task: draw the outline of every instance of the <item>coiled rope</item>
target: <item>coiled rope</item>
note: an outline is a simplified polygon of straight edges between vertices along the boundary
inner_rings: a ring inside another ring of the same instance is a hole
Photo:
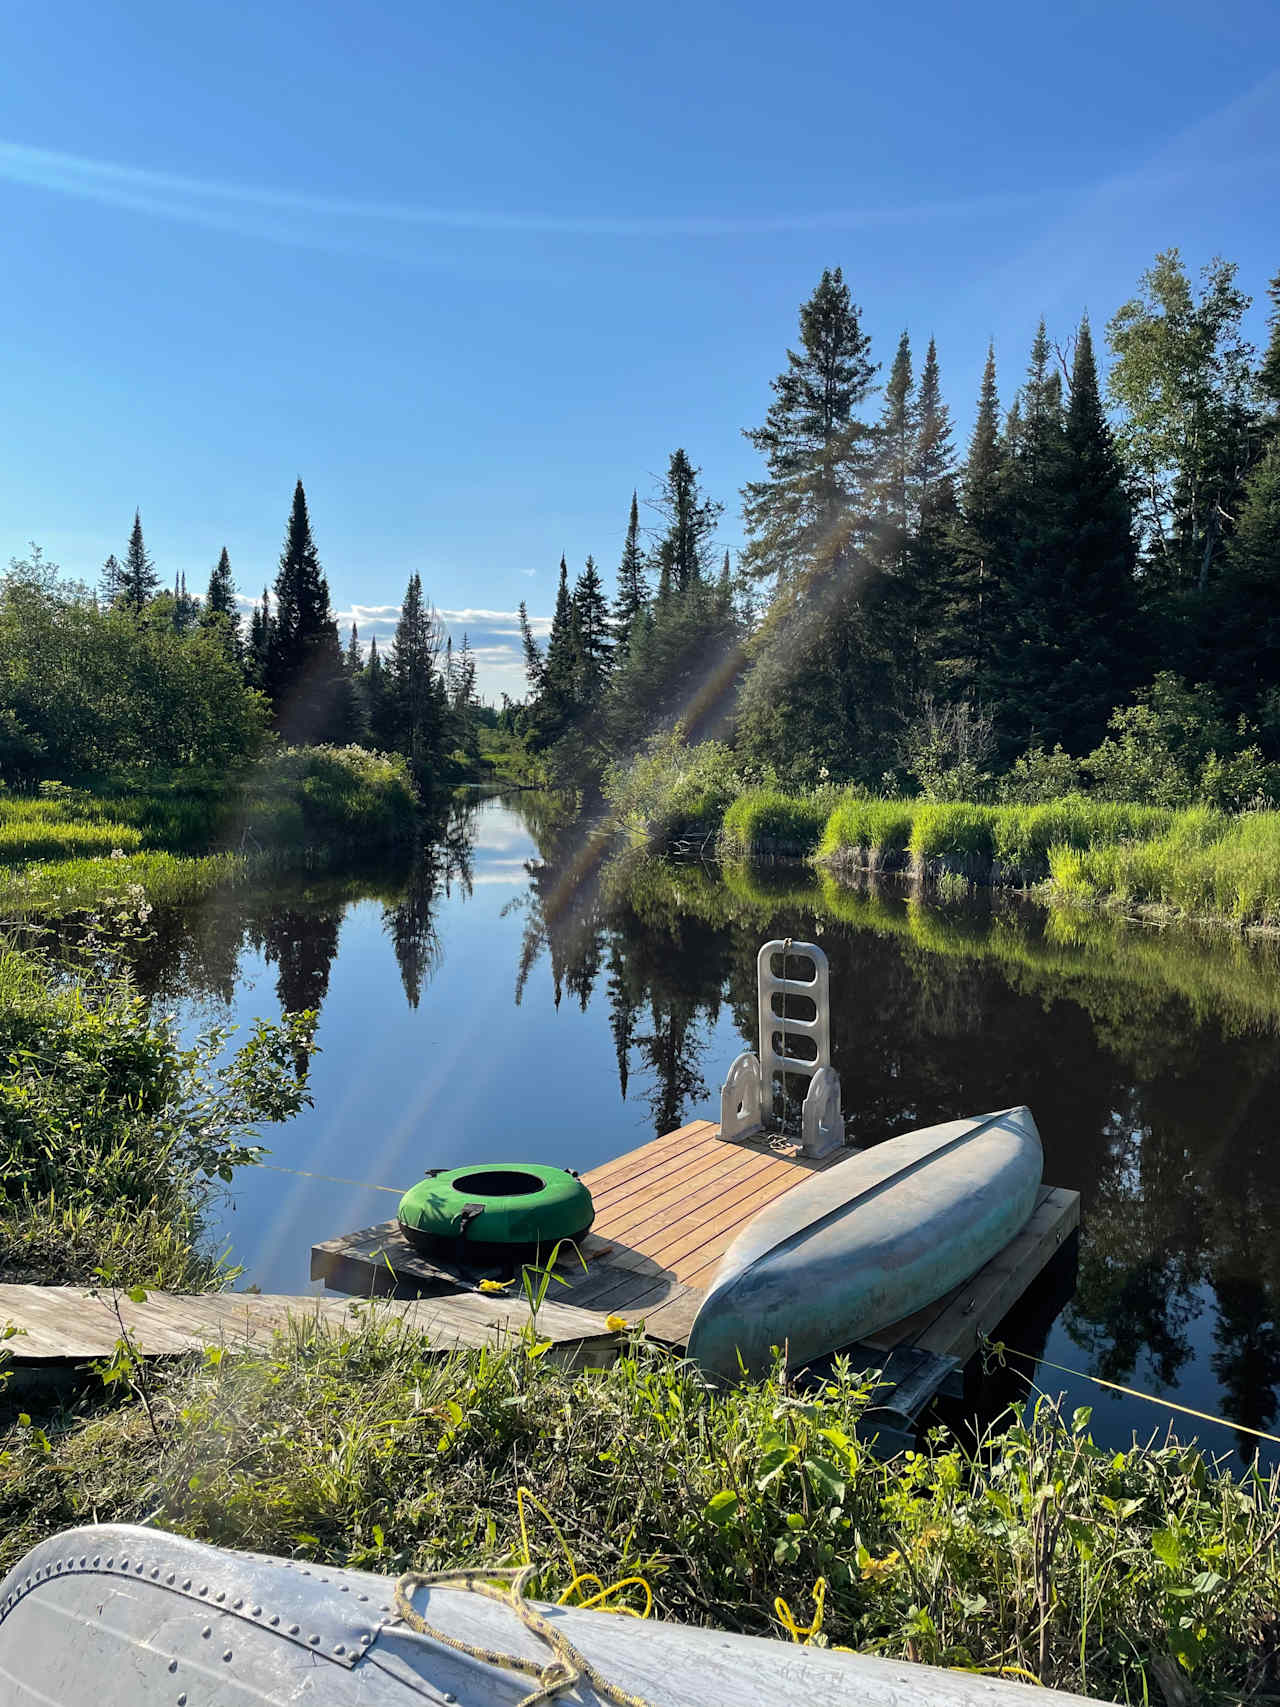
[[[605,1678],[585,1655],[525,1597],[525,1588],[537,1568],[532,1564],[514,1570],[407,1572],[394,1584],[394,1602],[397,1615],[410,1629],[460,1653],[494,1667],[533,1678],[539,1686],[521,1700],[517,1707],[537,1707],[585,1679],[601,1698],[616,1703],[618,1707],[652,1707],[652,1703]],[[428,1623],[412,1606],[411,1597],[416,1588],[446,1586],[481,1595],[509,1608],[526,1628],[550,1648],[554,1657],[544,1664],[463,1641]],[[499,1587],[494,1578],[510,1579],[507,1586]]]

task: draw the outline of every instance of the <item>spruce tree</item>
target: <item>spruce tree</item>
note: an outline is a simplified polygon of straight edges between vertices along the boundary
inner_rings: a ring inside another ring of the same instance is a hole
[[[276,610],[271,626],[267,680],[277,728],[285,740],[296,743],[346,739],[349,732],[349,710],[336,623],[330,607],[329,590],[313,540],[304,488],[298,479],[275,586]]]
[[[100,595],[102,602],[109,606],[114,605],[120,597],[123,581],[123,569],[113,552],[105,561],[102,568],[100,586]]]
[[[577,667],[577,638],[572,598],[568,581],[567,562],[562,554],[555,607],[546,650],[541,662],[541,673],[533,719],[535,745],[543,748],[550,747],[564,735],[572,724],[578,708],[576,689]]]
[[[763,426],[744,435],[765,458],[769,475],[744,487],[744,519],[750,540],[743,556],[744,571],[755,579],[775,578],[780,586],[810,570],[844,568],[865,534],[864,487],[870,468],[874,434],[855,414],[867,398],[876,369],[869,356],[870,346],[840,269],[825,270],[817,288],[800,310],[800,351],[787,350],[787,367],[772,383],[774,398]]]
[[[253,605],[249,625],[249,637],[244,659],[245,674],[249,684],[267,693],[272,645],[273,618],[271,611],[269,590],[264,586],[261,603]]]
[[[594,559],[589,555],[574,588],[572,599],[573,628],[575,641],[575,667],[574,700],[579,708],[597,711],[608,676],[611,658],[609,609]]]
[[[536,694],[540,692],[544,676],[545,663],[543,655],[533,634],[527,610],[527,603],[522,598],[518,607],[518,613],[526,675],[531,690]]]
[[[1060,743],[1077,756],[1089,752],[1104,738],[1110,712],[1133,688],[1141,658],[1135,577],[1136,553],[1132,515],[1118,454],[1103,410],[1089,321],[1085,317],[1078,332],[1059,461],[1056,535],[1049,552],[1053,578],[1041,579],[1042,603],[1030,627],[1031,660],[1027,678],[1029,719],[1046,750]]]
[[[152,560],[145,547],[140,513],[136,511],[120,582],[120,605],[138,614],[156,593],[160,584]]]
[[[1269,413],[1269,425],[1272,432],[1280,432],[1280,272],[1276,273],[1268,285],[1268,292],[1272,305],[1268,320],[1270,335],[1257,375],[1257,387],[1265,400]]]
[[[902,567],[911,525],[908,509],[908,495],[916,448],[916,416],[909,333],[903,330],[885,388],[884,404],[879,425],[878,465],[875,483],[877,514],[877,560],[892,567]]]
[[[624,548],[618,571],[618,592],[613,611],[613,627],[618,649],[625,651],[633,624],[649,597],[644,553],[640,543],[639,516],[637,494],[633,491]]]
[[[976,419],[960,483],[960,512],[954,536],[956,571],[946,609],[947,634],[943,644],[957,692],[975,705],[989,705],[992,695],[992,640],[999,617],[1006,536],[1004,491],[1007,454],[1001,431],[994,346],[990,344],[980,389]]]
[[[359,673],[362,667],[357,624],[353,621],[350,628],[349,638],[344,660],[344,667],[349,678],[354,679]]]
[[[227,548],[223,546],[217,563],[211,573],[206,596],[200,617],[202,626],[219,631],[224,635],[228,651],[235,656],[239,656],[241,643],[240,620],[235,598],[235,589]]]
[[[957,565],[954,539],[957,517],[955,468],[950,415],[942,396],[936,344],[931,336],[915,403],[914,424],[904,484],[907,536],[897,579],[900,592],[896,697],[904,714],[915,716],[923,694],[939,695],[946,701],[964,691],[949,660],[952,634],[951,614],[956,593]]]
[[[396,752],[398,746],[395,711],[387,669],[384,665],[375,635],[370,638],[368,658],[360,680],[363,715],[371,742],[378,751]]]
[[[1224,707],[1230,714],[1262,719],[1273,758],[1280,749],[1280,433],[1276,434],[1250,476],[1231,544],[1214,626]]]
[[[694,467],[682,447],[671,454],[667,470],[651,503],[667,525],[655,551],[660,574],[660,584],[668,591],[683,595],[704,577],[711,561],[713,536],[724,506],[703,493],[699,485],[700,470]]]
[[[409,580],[390,654],[390,684],[399,743],[420,782],[429,783],[442,758],[445,727],[445,690],[439,666],[441,643],[439,623],[424,597],[420,575],[416,573]]]

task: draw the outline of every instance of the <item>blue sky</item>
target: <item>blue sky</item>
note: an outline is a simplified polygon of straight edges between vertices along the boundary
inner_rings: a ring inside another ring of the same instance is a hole
[[[906,326],[919,350],[936,334],[947,396],[965,440],[987,339],[993,336],[1007,399],[1041,312],[1061,338],[1087,308],[1099,330],[1159,248],[1177,244],[1193,267],[1222,252],[1257,299],[1280,261],[1280,8],[1254,0],[1201,4],[856,6],[736,4],[567,5],[99,4],[7,4],[0,7],[0,206],[4,235],[0,309],[10,330],[0,371],[0,561],[36,540],[69,572],[92,579],[109,550],[122,550],[136,505],[159,570],[201,586],[224,542],[242,591],[273,578],[293,483],[302,474],[336,607],[385,633],[412,570],[459,633],[481,644],[482,687],[520,691],[511,614],[522,597],[545,619],[562,550],[575,570],[591,551],[612,581],[633,485],[645,496],[671,449],[683,443],[727,508],[723,543],[738,545],[737,492],[758,466],[739,429],[761,421],[802,301],[825,265],[842,264],[883,361]]]

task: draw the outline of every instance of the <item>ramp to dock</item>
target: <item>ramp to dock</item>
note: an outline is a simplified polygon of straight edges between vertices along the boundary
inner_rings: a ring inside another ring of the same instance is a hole
[[[53,1374],[112,1356],[124,1330],[138,1356],[148,1359],[178,1356],[218,1345],[236,1349],[269,1347],[278,1331],[350,1333],[369,1320],[370,1306],[357,1300],[306,1295],[222,1294],[183,1295],[151,1290],[139,1303],[105,1288],[0,1284],[0,1327],[10,1322],[17,1332],[0,1346],[17,1372]],[[460,1292],[407,1301],[380,1301],[377,1315],[401,1320],[406,1328],[424,1334],[437,1351],[510,1344],[530,1319],[526,1302],[517,1289],[515,1296]],[[537,1332],[563,1356],[611,1362],[619,1340],[602,1318],[578,1306],[561,1305],[548,1299],[537,1314]]]

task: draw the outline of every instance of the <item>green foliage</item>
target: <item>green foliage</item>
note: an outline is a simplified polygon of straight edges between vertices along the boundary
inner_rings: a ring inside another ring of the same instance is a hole
[[[798,797],[771,790],[752,790],[732,801],[724,816],[721,834],[721,848],[732,856],[768,853],[810,854],[816,851],[831,810],[831,801],[823,796]]]
[[[341,1339],[296,1329],[266,1355],[217,1355],[160,1381],[150,1398],[155,1430],[136,1402],[95,1417],[13,1430],[0,1495],[0,1567],[11,1565],[34,1539],[95,1513],[100,1520],[149,1520],[219,1544],[382,1572],[536,1562],[536,1595],[554,1600],[578,1572],[646,1579],[659,1616],[761,1634],[781,1634],[780,1596],[804,1626],[821,1577],[820,1641],[987,1673],[1027,1674],[1052,1687],[1135,1701],[1148,1693],[1158,1665],[1171,1655],[1195,1687],[1215,1697],[1240,1697],[1268,1657],[1279,1583],[1274,1542],[1277,1488],[1260,1477],[1234,1483],[1194,1450],[1176,1445],[1114,1453],[1093,1444],[1085,1411],[1067,1421],[1045,1400],[970,1455],[938,1434],[926,1450],[881,1464],[869,1453],[861,1420],[868,1387],[847,1368],[815,1392],[797,1392],[776,1379],[724,1393],[709,1392],[679,1360],[637,1341],[612,1369],[568,1372],[524,1349],[432,1356],[420,1336],[377,1320]]]
[[[1144,840],[1094,846],[1085,851],[1056,846],[1049,852],[1053,891],[1063,899],[1162,906],[1191,917],[1227,917],[1244,924],[1280,925],[1280,812],[1254,812],[1232,819],[1203,807],[1174,815],[1167,833]]]
[[[1199,801],[1231,811],[1280,798],[1280,774],[1265,762],[1257,744],[1244,745],[1251,731],[1242,720],[1234,731],[1223,720],[1215,692],[1206,686],[1191,688],[1171,672],[1161,672],[1130,706],[1119,708],[1110,718],[1108,737],[1084,760],[1084,769],[1103,798],[1183,807]]]
[[[611,765],[603,776],[603,794],[619,826],[645,840],[662,841],[683,837],[710,838],[718,829],[729,805],[749,782],[731,749],[715,740],[688,744],[679,726],[665,734],[654,736],[640,755],[628,762]]]
[[[225,1065],[217,1065],[230,1034],[225,1026],[212,1028],[187,1048],[180,1045],[171,1021],[153,1019],[144,1000],[121,977],[89,968],[69,983],[48,963],[0,947],[0,1124],[0,1188],[11,1198],[55,1193],[60,1204],[89,1198],[119,1208],[151,1202],[158,1177],[179,1177],[195,1191],[201,1181],[230,1178],[235,1167],[255,1159],[255,1123],[288,1118],[306,1101],[302,1058],[311,1045],[314,1015],[289,1016],[279,1027],[257,1022],[248,1041]]]
[[[0,793],[0,864],[110,855],[114,850],[135,851],[142,845],[142,835],[136,827],[113,820],[102,803],[88,803],[73,817],[62,800],[6,797]]]
[[[1057,745],[1050,754],[1038,746],[1033,746],[1015,760],[1011,768],[997,783],[999,798],[1005,803],[1033,805],[1055,800],[1076,792],[1081,786],[1081,763]]]
[[[0,779],[25,784],[40,776],[83,776],[110,770],[236,765],[257,754],[263,743],[268,715],[261,697],[246,686],[238,665],[217,635],[200,627],[177,633],[172,620],[150,610],[101,609],[84,588],[58,581],[56,569],[34,552],[29,560],[12,563],[0,586]]]

